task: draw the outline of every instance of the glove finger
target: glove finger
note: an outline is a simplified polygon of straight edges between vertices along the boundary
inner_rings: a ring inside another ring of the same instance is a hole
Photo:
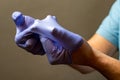
[[[63,47],[59,45],[56,43],[55,43],[52,41],[46,38],[42,38],[41,41],[44,49],[46,53],[47,58],[48,56],[48,61],[51,62],[49,63],[53,65],[58,64],[71,64],[72,63],[71,59],[71,55],[70,51],[69,51],[65,49],[63,49]]]
[[[16,25],[16,29],[15,42],[21,42],[19,41],[25,38],[23,37],[27,38],[27,36],[30,37],[29,35],[31,35],[32,34],[29,29],[27,29],[32,23],[33,25],[34,19],[35,18],[31,18],[33,17],[23,15],[21,12],[16,11],[16,13],[15,11],[12,15],[12,18],[14,21]]]
[[[39,39],[39,35],[36,35],[32,34],[30,35],[25,37],[18,42],[17,43],[18,46],[28,51],[29,52],[31,52],[33,54],[44,55],[45,53],[41,43]]]
[[[56,59],[54,56],[56,54],[53,53],[55,49],[55,47],[51,41],[46,38],[41,38],[41,42],[46,53],[46,55],[50,64],[54,63]]]
[[[32,17],[25,15],[24,14],[25,18],[25,23],[27,27],[28,27],[33,24],[35,19]]]
[[[12,17],[16,25],[16,30],[15,41],[18,46],[28,51],[33,53],[34,54],[38,54],[43,55],[44,53],[44,51],[39,38],[39,35],[34,33],[30,32],[29,28],[31,24],[32,25],[33,24],[35,19],[29,16],[24,15],[20,12],[14,12],[12,15]]]
[[[55,48],[55,47],[52,42],[52,41],[49,40],[49,39],[41,37],[41,39],[40,39],[44,49],[46,53],[52,53]]]
[[[33,23],[35,19],[29,16],[24,15],[20,12],[19,11],[15,11],[14,13],[13,11],[12,18],[13,20],[16,25],[17,34],[18,33],[22,31],[32,24]]]
[[[36,38],[30,38],[32,39],[28,39],[25,44],[27,46],[25,46],[27,51],[30,52],[35,55],[44,55],[45,53],[43,48],[41,42],[35,39]]]

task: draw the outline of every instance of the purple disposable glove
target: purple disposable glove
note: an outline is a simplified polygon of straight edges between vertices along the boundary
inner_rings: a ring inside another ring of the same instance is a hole
[[[62,46],[55,42],[47,38],[42,37],[41,40],[43,47],[46,53],[46,55],[48,59],[49,63],[54,65],[57,64],[71,64],[72,62],[71,52],[68,50],[62,47]]]
[[[25,16],[25,19],[24,19],[24,15],[23,18],[19,18],[14,15],[13,14],[13,18],[17,26],[17,31],[16,35],[15,40],[18,46],[19,46],[27,50],[28,51],[36,54],[36,52],[40,54],[44,54],[44,50],[46,54],[50,63],[53,64],[71,64],[72,62],[71,56],[74,50],[78,49],[81,45],[82,45],[83,41],[82,37],[76,34],[65,29],[58,24],[56,20],[55,16],[47,16],[45,19],[41,20],[35,20],[32,18],[28,16]],[[36,44],[38,44],[37,47],[36,46],[35,48]],[[18,19],[20,19],[20,23],[19,21]],[[26,20],[24,21],[22,20]],[[42,42],[42,46],[41,44]],[[18,16],[18,13],[17,15]]]
[[[79,47],[80,47],[83,42],[83,40],[81,36],[70,31],[64,28],[60,25],[58,23],[55,16],[52,16],[48,15],[45,19],[41,20],[36,19],[34,22],[35,23],[31,25],[29,29],[28,27],[28,31],[30,31],[37,34],[41,35],[42,37],[46,37],[56,42],[60,45],[66,49],[71,50],[69,51],[73,51],[75,50]]]
[[[30,31],[37,34],[41,35],[41,39],[40,39],[42,43],[44,49],[48,58],[49,62],[52,64],[71,64],[72,62],[72,57],[71,59],[72,54],[74,51],[75,50],[76,50],[82,45],[83,41],[82,37],[77,34],[76,34],[65,29],[58,24],[56,20],[55,16],[50,16],[50,15],[45,18],[46,19],[40,20],[35,20],[34,24],[31,25],[28,29],[28,31]]]
[[[15,41],[18,46],[28,51],[29,52],[33,53],[31,54],[36,54],[41,55],[45,54],[44,50],[42,46],[39,38],[41,37],[37,34],[35,33],[33,33],[26,31],[27,28],[34,23],[34,18],[33,18],[29,16],[22,15],[22,13],[20,12],[14,12],[12,15],[12,19],[13,19],[16,25],[16,30]]]

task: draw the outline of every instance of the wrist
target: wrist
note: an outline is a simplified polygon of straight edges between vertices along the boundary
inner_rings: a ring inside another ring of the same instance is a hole
[[[88,43],[84,40],[82,45],[76,50],[72,53],[72,63],[75,64],[81,65],[92,66],[90,64],[93,59],[92,56],[93,58],[94,54],[92,50],[92,49]]]
[[[97,50],[95,50],[94,49],[95,53],[91,61],[90,62],[89,66],[90,66],[97,70],[108,79],[111,80],[120,80],[120,76],[119,78],[120,74],[120,68],[119,70],[120,62],[119,61],[101,52]]]

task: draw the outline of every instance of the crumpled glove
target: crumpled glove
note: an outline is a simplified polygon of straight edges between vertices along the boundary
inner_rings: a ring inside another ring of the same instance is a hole
[[[58,23],[55,16],[52,16],[48,15],[45,19],[41,20],[35,20],[34,24],[31,25],[28,29],[28,31],[41,35],[41,39],[40,39],[42,44],[47,56],[50,63],[53,64],[72,64],[72,53],[76,50],[83,44],[83,40],[81,36],[70,31],[64,28],[60,25]]]
[[[50,16],[50,15],[45,18],[46,19],[40,20],[35,20],[35,19],[28,16],[25,16],[25,17],[20,13],[21,14],[13,15],[12,17],[17,26],[17,30],[15,38],[15,41],[18,46],[34,54],[38,54],[36,53],[43,54],[47,53],[46,54],[50,63],[53,64],[70,64],[72,63],[72,59],[71,57],[74,50],[76,50],[82,45],[83,41],[82,37],[77,34],[76,34],[65,29],[58,24],[55,16]],[[37,47],[35,46],[38,45]]]
[[[40,39],[44,49],[46,53],[46,55],[50,64],[54,65],[57,64],[71,64],[72,62],[71,52],[68,50],[64,48],[59,44],[47,38],[42,37],[41,39]]]
[[[27,28],[33,24],[35,19],[29,16],[26,16],[24,15],[20,12],[17,11],[12,14],[12,18],[14,21],[16,25],[16,30],[15,41],[18,46],[24,49],[29,52],[32,52],[30,53],[37,55],[35,54],[40,55],[44,55],[45,54],[44,50],[40,41],[40,36],[38,34],[34,33],[33,33],[26,31]]]
[[[31,31],[32,32],[40,35],[44,37],[46,37],[56,42],[60,45],[64,47],[66,49],[70,49],[68,50],[72,51],[76,50],[76,48],[80,47],[83,42],[83,38],[79,35],[68,30],[64,28],[60,25],[58,23],[55,16],[48,15],[45,19],[41,20],[36,19],[34,22],[34,24],[33,24],[29,27],[27,31]]]

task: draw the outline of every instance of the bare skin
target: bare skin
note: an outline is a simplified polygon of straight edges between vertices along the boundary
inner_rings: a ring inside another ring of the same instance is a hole
[[[94,34],[96,35],[92,35],[94,36],[92,37],[87,41],[89,44],[90,45],[92,45],[90,46],[100,51],[101,52],[110,56],[112,56],[116,53],[117,49],[117,48],[108,41],[102,37],[98,34]],[[94,69],[88,66],[78,65],[72,65],[74,64],[70,65],[71,67],[84,74],[89,73],[93,71],[94,71]]]
[[[90,66],[97,70],[102,74],[109,80],[120,80],[120,62],[118,60],[111,57],[109,56],[112,56],[115,52],[116,54],[117,48],[108,41],[102,37],[98,34],[96,34],[87,42],[86,40],[84,43],[72,56],[73,62],[73,64],[77,64],[82,65]],[[80,70],[80,66],[79,68],[77,65],[73,67],[76,67],[77,70]],[[90,71],[89,69],[88,72]]]

